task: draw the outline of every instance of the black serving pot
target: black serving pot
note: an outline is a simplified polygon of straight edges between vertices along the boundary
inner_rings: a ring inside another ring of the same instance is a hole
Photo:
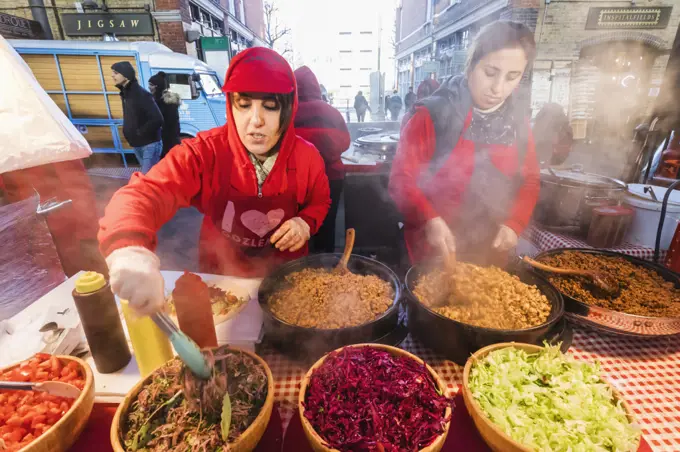
[[[402,294],[401,284],[395,273],[388,267],[380,262],[363,256],[353,255],[349,258],[348,269],[354,273],[364,275],[375,275],[386,281],[392,286],[394,294],[393,303],[381,316],[370,322],[358,326],[336,329],[307,328],[285,322],[274,315],[269,308],[268,301],[273,294],[286,286],[285,276],[309,268],[334,269],[341,258],[341,254],[316,254],[289,262],[279,267],[263,281],[259,288],[258,297],[263,313],[265,341],[284,353],[302,361],[317,359],[328,352],[350,344],[375,342],[391,335],[404,327],[399,325],[399,305]]]
[[[573,323],[593,329],[605,334],[647,338],[653,338],[680,334],[680,318],[662,317],[651,317],[628,314],[590,305],[566,294],[562,294],[565,303],[566,317]],[[673,283],[676,288],[680,289],[680,275],[661,265],[629,255],[605,250],[586,248],[557,248],[539,254],[534,258],[538,260],[566,252],[576,252],[598,256],[622,258],[634,265],[656,272],[665,280]],[[623,285],[627,281],[620,281]],[[542,274],[546,273],[536,270]]]
[[[464,365],[471,354],[488,345],[505,342],[517,342],[542,345],[544,340],[554,342],[556,329],[564,329],[564,325],[561,321],[564,313],[564,304],[561,294],[545,279],[532,271],[518,267],[509,269],[509,272],[518,276],[523,283],[536,286],[547,298],[551,304],[551,312],[546,322],[534,327],[522,330],[502,330],[479,327],[459,322],[439,314],[422,304],[413,292],[416,284],[422,274],[437,263],[426,265],[416,265],[409,270],[405,278],[409,317],[408,324],[410,332],[414,337],[428,347],[460,365]]]

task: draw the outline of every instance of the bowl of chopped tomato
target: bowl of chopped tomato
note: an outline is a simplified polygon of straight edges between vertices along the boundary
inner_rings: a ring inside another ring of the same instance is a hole
[[[0,390],[0,450],[4,452],[64,452],[68,450],[85,427],[94,403],[94,386],[92,370],[83,360],[69,356],[57,356],[39,353],[27,360],[0,370],[0,380],[30,382],[58,381],[71,384],[79,388],[81,392],[77,399],[60,397],[37,391]]]

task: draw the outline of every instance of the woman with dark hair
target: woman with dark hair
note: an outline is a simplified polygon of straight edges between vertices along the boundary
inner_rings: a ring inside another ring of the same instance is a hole
[[[519,235],[528,224],[538,197],[540,178],[529,121],[524,104],[514,95],[527,67],[534,60],[536,51],[533,33],[525,25],[500,20],[481,29],[470,50],[465,73],[448,79],[433,95],[416,102],[414,114],[403,129],[389,184],[390,192],[405,220],[405,235],[410,256],[413,261],[420,261],[438,254],[459,252],[461,259],[483,264],[499,258],[516,246]]]
[[[155,100],[164,119],[161,133],[163,146],[161,158],[165,156],[173,147],[180,144],[180,123],[178,110],[181,103],[181,99],[179,95],[169,90],[169,86],[166,74],[161,71],[149,78],[148,88]]]
[[[309,237],[319,229],[330,207],[329,185],[322,158],[314,146],[296,135],[293,120],[298,107],[296,81],[290,66],[278,53],[261,46],[242,51],[232,60],[226,75],[223,89],[227,96],[227,124],[205,132],[175,148],[146,175],[135,174],[128,185],[114,195],[100,224],[99,239],[102,252],[106,257],[113,291],[143,314],[161,310],[165,298],[159,260],[153,251],[156,245],[156,232],[182,207],[194,206],[204,214],[199,243],[200,271],[208,273],[252,277],[263,277],[278,264],[307,255]]]

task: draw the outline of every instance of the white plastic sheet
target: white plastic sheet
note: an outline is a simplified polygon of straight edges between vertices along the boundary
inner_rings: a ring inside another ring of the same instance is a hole
[[[0,174],[6,172],[52,163],[88,157],[92,152],[89,144],[39,84],[28,66],[8,42],[0,35],[0,102]]]

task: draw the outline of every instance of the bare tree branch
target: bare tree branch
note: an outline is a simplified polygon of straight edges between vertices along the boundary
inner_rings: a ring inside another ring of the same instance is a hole
[[[264,3],[265,27],[265,41],[270,48],[274,48],[275,43],[291,32],[290,28],[280,24],[278,20],[278,9],[275,4],[275,0],[269,0]],[[291,48],[286,48],[282,54],[284,54],[291,51]]]

